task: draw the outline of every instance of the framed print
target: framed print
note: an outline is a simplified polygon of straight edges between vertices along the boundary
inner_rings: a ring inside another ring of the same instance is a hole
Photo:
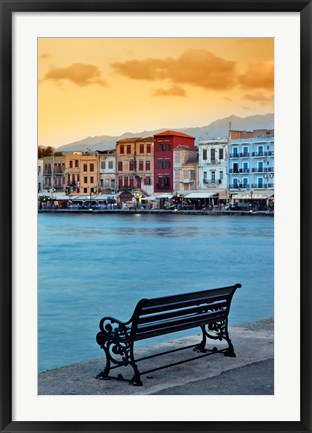
[[[311,44],[311,1],[258,1],[154,2],[84,1],[62,2],[1,0],[1,241],[1,431],[163,431],[311,431],[310,286]],[[180,350],[186,346],[193,359],[182,358]]]

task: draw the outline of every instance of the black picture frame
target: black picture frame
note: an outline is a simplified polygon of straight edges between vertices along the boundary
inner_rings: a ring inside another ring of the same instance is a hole
[[[311,76],[311,27],[312,9],[311,0],[256,0],[172,1],[160,1],[78,0],[73,1],[13,0],[0,0],[1,10],[1,139],[0,153],[1,173],[0,189],[1,235],[1,260],[0,264],[1,286],[1,341],[0,378],[1,432],[101,432],[188,432],[195,431],[202,432],[239,431],[257,432],[290,431],[311,432],[311,319],[311,297],[310,293],[311,281],[311,165]],[[301,419],[297,422],[181,422],[12,422],[12,257],[12,221],[13,217],[12,200],[12,155],[12,16],[14,12],[96,12],[98,11],[131,12],[199,12],[203,11],[214,12],[300,12],[301,54],[301,123],[300,132],[301,154],[300,160],[301,184],[300,192],[301,206],[300,212],[301,236],[300,253],[301,293],[300,297],[301,309],[300,325],[301,329],[301,384],[301,394],[300,399]]]

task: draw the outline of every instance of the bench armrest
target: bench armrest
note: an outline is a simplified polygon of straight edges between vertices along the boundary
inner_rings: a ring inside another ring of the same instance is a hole
[[[130,322],[123,322],[119,320],[112,317],[105,317],[100,320],[99,326],[102,336],[103,336],[111,340],[119,341],[123,341],[128,340],[130,333],[131,326],[129,326]]]

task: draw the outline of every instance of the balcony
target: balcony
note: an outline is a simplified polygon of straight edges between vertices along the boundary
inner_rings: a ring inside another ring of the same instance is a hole
[[[250,188],[250,184],[241,184],[237,185],[231,184],[229,186],[230,189],[248,189]]]
[[[250,171],[250,169],[248,168],[236,168],[238,169],[234,168],[236,169],[230,169],[229,172],[230,174],[235,173],[237,174],[242,173],[249,173]]]

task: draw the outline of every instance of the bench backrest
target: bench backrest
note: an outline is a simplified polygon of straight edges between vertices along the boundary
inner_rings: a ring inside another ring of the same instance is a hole
[[[227,287],[183,294],[149,299],[143,299],[139,301],[135,309],[132,317],[131,338],[139,340],[165,334],[179,331],[203,325],[220,320],[226,319],[229,313],[232,298],[237,288],[241,288],[241,283],[236,285]]]

